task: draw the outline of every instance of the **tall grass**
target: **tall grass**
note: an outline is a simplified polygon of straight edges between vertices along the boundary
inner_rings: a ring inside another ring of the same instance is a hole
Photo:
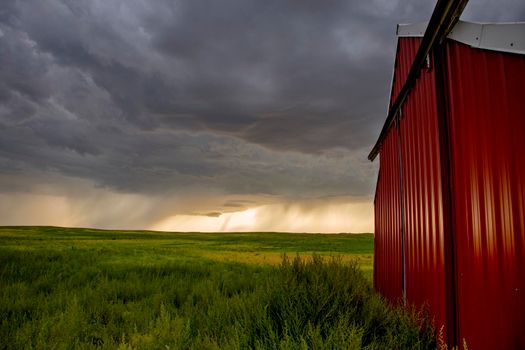
[[[284,258],[279,266],[261,266],[205,260],[164,260],[147,264],[113,263],[105,255],[112,251],[83,250],[71,248],[58,250],[34,249],[29,250],[0,248],[0,349],[11,349],[256,349],[436,349],[435,334],[426,320],[418,320],[415,314],[389,307],[374,291],[355,263],[315,256],[310,259]]]

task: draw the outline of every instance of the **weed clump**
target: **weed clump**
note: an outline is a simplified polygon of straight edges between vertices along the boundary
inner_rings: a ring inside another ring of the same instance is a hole
[[[252,328],[259,333],[274,336],[255,337],[254,348],[284,348],[295,349],[299,348],[318,349],[435,349],[435,337],[433,329],[427,318],[413,311],[389,307],[382,298],[375,293],[369,281],[365,279],[356,262],[344,263],[335,257],[327,261],[315,254],[311,259],[302,259],[298,256],[291,261],[285,256],[265,293],[264,317],[258,323],[265,323]]]

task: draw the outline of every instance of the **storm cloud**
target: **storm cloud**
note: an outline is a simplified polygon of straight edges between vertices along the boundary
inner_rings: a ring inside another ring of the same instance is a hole
[[[199,215],[211,217],[268,204],[286,206],[292,203],[310,208],[309,201],[335,197],[370,204],[377,168],[365,159],[385,118],[395,46],[395,23],[429,20],[434,3],[418,1],[317,1],[194,0],[190,1],[88,0],[2,0],[0,11],[0,201],[10,214],[0,214],[0,224],[25,223],[12,219],[29,206],[31,195],[61,196],[68,199],[65,207],[93,208],[113,205],[108,196],[139,196],[127,203],[149,203],[136,222],[121,213],[112,216],[142,227],[174,215]],[[506,7],[486,1],[472,1],[465,13],[466,20],[525,20],[525,5],[511,0]],[[108,226],[110,219],[81,221],[82,225]],[[95,202],[84,197],[104,191]]]

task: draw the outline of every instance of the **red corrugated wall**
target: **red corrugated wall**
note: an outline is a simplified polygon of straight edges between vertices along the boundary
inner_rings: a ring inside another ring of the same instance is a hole
[[[434,69],[423,69],[413,89],[402,107],[402,115],[400,124],[402,151],[402,162],[404,217],[404,226],[406,241],[406,295],[408,303],[426,306],[435,320],[436,329],[440,329],[446,323],[444,236],[441,162],[435,73]],[[409,65],[414,57],[400,57],[400,59],[408,59]]]
[[[449,116],[450,154],[452,178],[452,198],[457,257],[457,290],[459,333],[460,340],[465,338],[470,349],[525,349],[525,56],[475,49],[462,44],[450,41],[447,46],[448,83],[450,111]]]
[[[414,89],[403,106],[400,124],[401,139],[399,141],[397,126],[392,127],[381,148],[380,159],[380,173],[376,190],[375,209],[375,284],[377,289],[391,301],[398,301],[402,296],[403,277],[402,260],[401,220],[404,220],[406,256],[407,301],[419,306],[426,305],[439,328],[445,323],[445,290],[443,212],[441,189],[441,166],[434,70],[423,71]],[[420,43],[420,38],[399,38],[392,89],[392,102],[396,97],[405,80]],[[402,189],[404,213],[401,208],[400,190]],[[399,154],[400,150],[402,155],[402,169],[399,168]],[[400,169],[403,175],[403,184],[400,183]]]
[[[401,227],[404,226],[406,257],[406,293],[408,302],[428,306],[438,328],[447,321],[447,310],[456,312],[448,315],[448,323],[455,319],[460,345],[464,338],[470,349],[525,349],[525,67],[525,56],[472,48],[452,41],[447,41],[444,100],[438,100],[435,67],[428,71],[423,70],[402,108],[401,118],[390,130],[381,147],[380,156],[380,172],[376,191],[375,208],[376,237],[374,280],[377,289],[390,300],[399,301],[402,295],[403,280]],[[420,41],[416,38],[399,38],[391,100],[397,97]],[[445,270],[445,248],[454,257],[455,269]],[[447,304],[447,294],[455,297],[456,309]],[[444,242],[450,224],[454,242]],[[399,155],[401,146],[401,167]]]
[[[394,67],[390,105],[394,102],[405,82],[411,67],[412,62],[417,52],[422,38],[402,37],[398,39],[397,50]]]
[[[398,138],[397,130],[395,127],[390,130],[383,143],[380,156],[380,168],[374,203],[375,211],[375,229],[374,244],[375,248],[374,261],[374,285],[378,291],[393,303],[399,302],[402,297],[402,281],[401,226],[400,186],[399,165]]]

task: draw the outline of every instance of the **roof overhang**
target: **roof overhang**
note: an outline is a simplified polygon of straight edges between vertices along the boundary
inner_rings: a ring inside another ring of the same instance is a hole
[[[525,22],[505,23],[475,23],[459,21],[460,16],[468,0],[438,0],[430,21],[416,24],[398,24],[396,33],[398,37],[422,37],[421,43],[416,54],[405,82],[390,108],[386,119],[377,141],[368,156],[369,160],[373,161],[379,152],[383,141],[394,122],[400,109],[417,79],[421,68],[425,63],[426,57],[434,46],[438,45],[446,39],[454,40],[476,48],[518,54],[525,54]]]
[[[479,23],[463,21],[459,20],[447,36],[447,38],[477,48],[510,53],[525,54],[525,22],[499,23]],[[396,33],[398,37],[423,37],[427,26],[429,22],[422,22],[413,24],[398,24]]]
[[[398,24],[396,29],[396,33],[397,37],[423,37],[426,29],[428,25],[428,22],[419,22],[421,23],[405,24]]]
[[[430,51],[436,43],[440,43],[455,25],[468,1],[469,0],[438,0],[431,17],[425,30],[420,45],[413,61],[405,82],[397,96],[396,100],[392,104],[390,108],[385,122],[376,143],[368,156],[369,160],[373,161],[379,152],[383,140],[386,136],[407,96],[414,85],[416,80],[419,75],[421,67],[425,64],[426,58]]]

